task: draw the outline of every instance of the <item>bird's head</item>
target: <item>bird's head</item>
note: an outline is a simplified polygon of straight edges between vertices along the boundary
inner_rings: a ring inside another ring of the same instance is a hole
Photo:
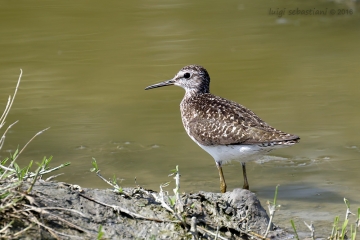
[[[145,90],[166,86],[175,85],[179,86],[185,89],[187,93],[193,92],[196,93],[209,93],[210,77],[206,69],[201,66],[197,65],[189,65],[182,68],[172,79],[152,85],[145,88]]]

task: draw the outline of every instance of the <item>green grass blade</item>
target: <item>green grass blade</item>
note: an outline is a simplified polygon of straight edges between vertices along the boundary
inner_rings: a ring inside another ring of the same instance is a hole
[[[273,203],[276,207],[276,203],[278,192],[279,183],[276,187],[274,198],[274,201]]]
[[[343,224],[342,226],[341,237],[342,240],[345,239],[345,235],[348,222],[348,219],[346,219]]]
[[[295,236],[296,239],[299,240],[299,238],[297,232],[296,227],[293,220],[290,221],[292,226],[294,230]]]

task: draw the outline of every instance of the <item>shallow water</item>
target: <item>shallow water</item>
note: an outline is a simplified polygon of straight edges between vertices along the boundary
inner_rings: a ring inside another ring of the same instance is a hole
[[[297,16],[285,14],[282,18],[269,13],[270,9],[349,9],[346,5],[324,2],[281,1],[263,2],[230,1],[225,4],[217,1],[208,1],[206,5],[189,1],[167,1],[155,0],[121,3],[117,1],[98,2],[94,1],[63,2],[59,1],[39,1],[35,4],[24,1],[2,3],[1,25],[0,104],[5,105],[8,95],[12,94],[21,67],[24,73],[17,97],[6,123],[20,120],[9,132],[1,154],[1,159],[23,145],[37,132],[49,126],[49,130],[34,140],[19,159],[21,166],[32,160],[39,161],[45,156],[54,156],[53,167],[69,160],[72,166],[61,171],[66,173],[57,179],[87,187],[108,187],[90,172],[92,156],[97,159],[102,174],[110,178],[115,174],[125,186],[139,185],[157,190],[160,184],[172,180],[166,175],[178,164],[181,172],[181,187],[183,191],[219,191],[218,173],[212,158],[195,144],[185,133],[180,119],[179,104],[184,93],[181,88],[171,87],[144,91],[145,86],[172,78],[182,66],[195,63],[203,65],[210,72],[212,93],[238,102],[251,109],[272,126],[301,137],[301,143],[289,148],[277,150],[256,162],[247,163],[247,167],[251,190],[257,193],[263,204],[272,199],[276,185],[280,184],[278,200],[282,206],[276,216],[275,222],[290,229],[290,219],[294,219],[300,230],[306,231],[303,221],[315,223],[322,235],[331,230],[331,222],[336,215],[345,216],[344,196],[350,201],[353,208],[360,206],[359,195],[360,147],[358,133],[360,129],[359,92],[359,14],[347,15]],[[242,186],[241,164],[236,163],[223,167],[229,190]]]

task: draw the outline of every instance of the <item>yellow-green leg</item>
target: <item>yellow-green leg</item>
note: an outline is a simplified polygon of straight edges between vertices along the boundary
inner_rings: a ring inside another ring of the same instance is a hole
[[[220,189],[221,193],[225,193],[226,192],[226,188],[227,188],[223,173],[222,168],[220,163],[216,162],[216,166],[217,166],[219,172],[220,182]]]

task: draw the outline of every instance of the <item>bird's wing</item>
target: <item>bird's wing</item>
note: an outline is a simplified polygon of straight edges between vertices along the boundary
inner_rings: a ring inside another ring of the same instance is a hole
[[[278,130],[270,126],[250,110],[239,104],[220,98],[218,98],[215,105],[215,103],[206,104],[207,108],[199,107],[196,112],[196,117],[193,117],[188,123],[188,133],[192,136],[200,143],[204,145],[224,145],[247,144],[256,144],[294,140],[300,139],[298,136],[286,133]],[[231,106],[229,107],[224,107],[224,105]]]
[[[264,128],[260,126],[243,125],[236,122],[222,121],[221,125],[219,122],[214,119],[206,119],[197,117],[191,120],[188,125],[189,133],[192,136],[200,143],[204,145],[226,145],[247,144],[251,145],[272,142],[295,140],[299,138],[294,135],[288,134],[268,126]]]

